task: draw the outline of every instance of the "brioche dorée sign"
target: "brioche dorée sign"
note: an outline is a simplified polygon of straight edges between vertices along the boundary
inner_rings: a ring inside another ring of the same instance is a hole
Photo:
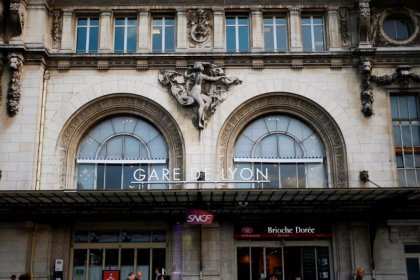
[[[186,223],[189,224],[212,224],[213,222],[214,216],[211,212],[203,210],[197,209],[188,209],[186,212]]]
[[[257,225],[235,226],[235,239],[265,239],[288,238],[332,238],[331,227],[327,225],[315,225],[300,224],[296,225]]]

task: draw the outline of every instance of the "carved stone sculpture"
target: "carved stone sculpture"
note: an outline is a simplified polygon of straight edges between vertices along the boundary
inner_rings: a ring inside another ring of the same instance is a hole
[[[10,70],[11,72],[8,92],[7,97],[7,111],[8,115],[12,117],[16,115],[19,110],[19,104],[21,96],[21,90],[22,74],[23,64],[24,60],[22,55],[18,53],[10,53],[8,56]]]
[[[191,46],[198,46],[200,47],[210,41],[213,26],[212,25],[212,17],[210,12],[202,9],[198,9],[196,10],[189,10],[187,13],[188,25],[188,35],[190,40]]]
[[[404,88],[408,88],[410,85],[410,81],[419,82],[420,82],[420,75],[411,72],[411,70],[410,66],[406,65],[402,65],[398,66],[395,73],[388,75],[379,76],[373,75],[371,77],[371,81],[375,82],[376,84],[380,86],[389,85],[395,82],[399,83],[400,87]]]
[[[215,112],[216,106],[224,100],[229,93],[229,85],[237,85],[243,82],[236,77],[227,77],[222,68],[213,64],[205,62],[195,62],[193,66],[188,68],[184,75],[175,71],[165,70],[159,70],[158,79],[162,86],[166,86],[171,94],[175,97],[180,104],[184,106],[198,105],[197,112],[197,125],[199,129],[203,129],[206,125],[209,117]]]
[[[0,1],[0,18],[1,22],[0,23],[1,27],[0,32],[3,33],[3,38],[5,43],[8,43],[10,38],[15,37],[21,35],[24,28],[25,20],[26,4],[26,0],[11,0],[7,1]]]
[[[368,117],[372,116],[373,112],[373,104],[374,100],[372,87],[370,82],[371,76],[372,66],[372,62],[369,58],[364,57],[362,59],[361,57],[362,77],[362,90],[361,94],[362,108],[362,113],[367,117]]]
[[[370,34],[369,36],[370,28],[370,14],[371,14],[369,5],[369,1],[364,0],[359,2],[359,42],[362,44],[368,44],[370,39]]]
[[[58,49],[60,48],[62,35],[62,14],[60,10],[54,10],[53,12],[53,16],[52,31],[51,29],[52,34],[53,44],[53,48]]]
[[[341,37],[343,46],[349,46],[350,42],[349,22],[349,17],[348,10],[346,9],[340,9],[339,12],[339,22]]]

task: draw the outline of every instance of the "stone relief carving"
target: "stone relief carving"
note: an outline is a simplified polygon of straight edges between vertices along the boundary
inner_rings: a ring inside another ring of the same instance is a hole
[[[349,46],[350,42],[349,22],[349,14],[347,9],[340,9],[339,12],[339,24],[341,37],[343,46]]]
[[[2,21],[4,29],[4,39],[5,43],[8,43],[10,38],[15,37],[21,35],[24,28],[25,20],[26,3],[25,0],[10,0],[10,2],[6,1],[2,1],[2,8],[7,11],[3,6],[9,4],[9,13],[3,15],[3,21]]]
[[[371,22],[370,26],[371,40],[373,46],[400,46],[402,45],[407,46],[420,45],[420,13],[404,8],[382,9],[371,9]],[[387,17],[392,14],[404,15],[407,20],[412,21],[414,34],[409,38],[407,40],[397,41],[390,38],[386,35],[383,29],[384,22]]]
[[[7,112],[9,116],[13,117],[18,113],[19,109],[19,104],[21,96],[21,92],[22,74],[23,64],[24,60],[22,54],[16,53],[10,53],[8,56],[10,70],[11,72],[7,97]]]
[[[210,116],[214,113],[218,104],[225,100],[229,93],[229,85],[239,85],[242,81],[236,77],[227,77],[222,68],[216,65],[206,62],[195,62],[192,67],[188,67],[186,72],[182,74],[175,71],[165,70],[159,71],[158,80],[162,86],[166,86],[168,90],[177,100],[181,105],[185,106],[198,105],[197,112],[197,125],[199,129],[203,129],[206,125]]]
[[[205,10],[201,9],[195,10],[188,10],[187,14],[188,24],[187,23],[188,30],[188,34],[190,41],[190,47],[201,47],[210,41],[213,26],[212,21],[212,16],[210,11]]]
[[[362,108],[361,110],[365,117],[369,117],[372,116],[373,112],[373,104],[374,100],[372,87],[370,81],[371,80],[372,62],[373,61],[368,58],[364,57],[361,58],[362,78],[362,90],[361,94]]]
[[[370,17],[371,13],[370,11],[369,2],[364,0],[359,2],[359,42],[363,44],[364,43],[369,43],[370,35],[369,37],[370,27]]]
[[[376,84],[380,86],[389,85],[395,82],[397,82],[401,88],[408,88],[410,85],[410,81],[414,81],[415,82],[420,83],[420,75],[411,72],[411,67],[407,65],[401,65],[399,66],[398,66],[395,73],[388,75],[379,76],[373,75],[371,77],[371,81],[375,82]]]
[[[59,49],[61,45],[62,31],[62,14],[61,10],[54,10],[53,13],[52,33],[53,44],[53,48],[58,49]]]

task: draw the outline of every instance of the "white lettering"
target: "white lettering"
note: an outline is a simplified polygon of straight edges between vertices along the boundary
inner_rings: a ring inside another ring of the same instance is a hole
[[[191,168],[190,172],[190,176],[191,180],[197,180],[199,178],[200,174],[200,172],[198,168]]]
[[[134,179],[137,181],[143,181],[146,177],[145,173],[144,175],[145,170],[140,168],[141,169],[136,169],[133,174]]]
[[[211,179],[212,175],[211,177],[212,172],[210,171],[213,169],[209,168],[205,168],[204,170],[205,174],[205,180],[211,180]]]
[[[154,179],[158,181],[159,181],[159,178],[155,169],[152,169],[152,172],[150,174],[149,181],[152,181]]]
[[[266,167],[265,171],[265,175],[263,172],[262,174],[262,170],[257,168],[256,170],[257,174],[257,180],[262,180],[260,179],[265,180],[268,180],[268,171]],[[259,175],[261,175],[261,179],[260,178]]]
[[[313,234],[315,233],[315,228],[310,227],[304,228],[302,228],[297,226],[295,227],[296,233],[300,233]]]
[[[175,181],[179,181],[180,179],[180,168],[174,168],[173,171],[173,177]]]
[[[244,180],[251,180],[253,176],[253,173],[251,169],[249,168],[243,168],[242,170],[241,168],[240,175],[241,179]],[[244,177],[243,173],[246,171],[249,172],[250,176],[248,177]]]
[[[207,222],[212,219],[213,216],[211,215],[196,215],[192,214],[187,216],[187,222],[191,223],[194,222],[200,222],[204,223]]]
[[[169,169],[166,169],[166,168],[162,170],[162,178],[163,176],[162,180],[166,180],[168,181],[170,180],[169,175]]]
[[[286,226],[280,228],[276,227],[267,227],[267,233],[280,234],[289,234],[293,233],[293,229]]]
[[[235,174],[237,170],[237,168],[234,168],[233,171],[230,167],[228,170],[231,175],[231,178],[234,179],[235,178]]]

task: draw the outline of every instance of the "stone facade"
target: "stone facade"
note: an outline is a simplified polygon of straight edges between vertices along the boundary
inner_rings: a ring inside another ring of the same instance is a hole
[[[18,1],[2,1],[0,5],[15,4],[16,11],[10,15],[3,13],[12,9],[3,7],[0,17],[3,26],[15,26],[10,30],[3,28],[0,38],[0,191],[41,191],[77,189],[76,161],[79,145],[87,130],[106,117],[119,114],[131,114],[148,119],[161,131],[168,143],[170,168],[180,168],[182,179],[189,178],[188,170],[213,170],[214,179],[220,178],[220,167],[231,167],[236,139],[251,120],[269,113],[279,112],[300,118],[315,128],[323,141],[327,159],[327,188],[398,188],[397,161],[395,155],[390,95],[394,93],[420,93],[420,23],[418,3],[408,0],[399,14],[410,15],[413,35],[404,45],[389,39],[381,26],[397,1],[349,0],[317,1],[223,1],[204,3],[197,1],[180,1],[174,6],[173,1],[122,1],[121,5],[112,1],[72,1],[23,0]],[[376,267],[372,268],[368,221],[345,219],[331,222],[333,237],[328,242],[331,253],[331,280],[351,280],[357,267],[365,267],[366,280],[407,280],[404,244],[420,244],[420,221],[403,219],[379,221],[373,251]],[[64,259],[64,279],[72,279],[73,231],[87,225],[73,221],[66,225],[30,220],[23,222],[0,222],[0,279],[7,279],[11,275],[30,271],[35,279],[52,279],[54,259]],[[234,238],[234,221],[221,221],[201,229],[188,225],[184,226],[181,240],[177,239],[172,224],[163,218],[155,228],[167,229],[166,265],[174,280],[237,280],[236,251],[238,242]],[[242,83],[229,87],[229,93],[202,129],[197,129],[196,108],[181,106],[157,80],[161,70],[178,71],[181,75],[198,61],[219,65],[227,76],[237,77]],[[264,16],[275,14],[288,17],[288,49],[284,52],[264,51]],[[152,18],[157,15],[169,15],[175,18],[175,51],[170,53],[152,52]],[[114,53],[114,18],[127,15],[138,19],[136,53]],[[249,48],[247,52],[230,53],[226,51],[226,16],[249,16]],[[77,19],[83,16],[96,16],[99,20],[98,53],[76,53]],[[301,27],[302,16],[321,15],[324,20],[324,51],[304,52]],[[104,220],[93,224],[97,227],[121,228],[121,223]],[[203,188],[234,188],[233,184],[203,184]],[[363,169],[368,171],[371,182],[362,182],[358,176]],[[177,184],[172,188],[188,190],[197,186]],[[363,70],[363,60],[373,63],[367,74]],[[145,227],[147,222],[131,222],[130,227]],[[12,64],[11,59],[17,59],[18,66]]]

